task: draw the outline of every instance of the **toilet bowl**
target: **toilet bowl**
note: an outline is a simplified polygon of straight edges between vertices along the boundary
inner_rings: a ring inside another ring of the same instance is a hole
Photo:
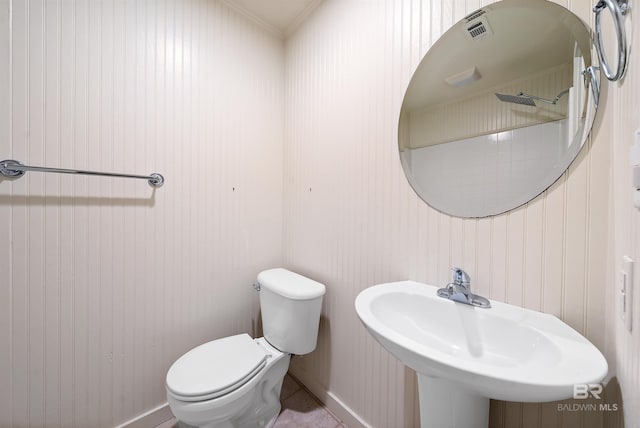
[[[209,428],[244,427],[271,427],[280,411],[279,400],[283,379],[288,369],[290,359],[290,355],[274,348],[264,338],[252,339],[247,333],[210,342],[193,349],[174,363],[167,376],[167,398],[171,409],[178,420],[192,426]],[[228,363],[232,361],[239,364],[225,373],[207,372],[207,366],[217,359],[223,359]],[[240,361],[236,359],[249,346],[255,346],[255,361],[259,361],[257,367],[251,367],[254,361]],[[184,380],[194,381],[199,374],[203,375],[199,381],[192,382],[190,387]],[[223,344],[217,347],[206,347],[212,344]],[[220,377],[225,377],[224,381],[220,382]]]
[[[254,340],[247,334],[240,334],[211,341],[194,348],[175,361],[167,373],[166,381],[167,401],[173,413],[180,422],[199,428],[259,428],[272,426],[280,411],[280,394],[283,380],[289,366],[291,354],[305,354],[313,351],[316,345],[322,298],[325,291],[324,285],[305,277],[284,269],[279,268],[261,272],[258,277],[264,336]]]

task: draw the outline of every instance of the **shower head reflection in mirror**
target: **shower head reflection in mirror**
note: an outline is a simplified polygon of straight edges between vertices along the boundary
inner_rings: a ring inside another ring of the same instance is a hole
[[[557,95],[553,100],[549,100],[544,98],[528,94],[521,92],[514,96],[506,94],[495,93],[496,96],[500,101],[512,103],[532,106],[536,106],[535,100],[543,102],[549,104],[556,105],[561,97],[569,93],[570,89],[568,88]]]

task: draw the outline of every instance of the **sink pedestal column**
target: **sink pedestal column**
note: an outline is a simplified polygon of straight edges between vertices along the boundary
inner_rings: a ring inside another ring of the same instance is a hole
[[[488,428],[489,398],[472,393],[457,384],[447,380],[417,373],[418,379],[421,428]]]

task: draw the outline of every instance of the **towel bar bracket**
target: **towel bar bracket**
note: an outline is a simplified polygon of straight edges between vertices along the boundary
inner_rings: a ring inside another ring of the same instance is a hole
[[[16,178],[20,178],[25,174],[25,170],[12,169],[12,167],[17,165],[21,165],[20,162],[13,160],[3,160],[0,164],[0,174],[5,177]]]

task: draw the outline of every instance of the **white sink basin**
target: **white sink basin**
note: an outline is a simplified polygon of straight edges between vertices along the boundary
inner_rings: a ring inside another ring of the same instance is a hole
[[[418,373],[420,392],[422,426],[432,426],[425,422],[426,417],[437,418],[448,403],[435,403],[445,390],[451,395],[448,401],[458,401],[451,411],[457,421],[439,418],[437,426],[472,426],[460,419],[460,408],[475,400],[475,406],[487,409],[484,418],[488,418],[488,399],[529,402],[554,401],[573,397],[574,384],[597,384],[607,375],[607,363],[600,351],[585,338],[554,316],[494,301],[491,308],[479,308],[451,301],[437,296],[435,287],[411,281],[403,281],[377,285],[364,290],[356,298],[355,306],[359,318],[379,343],[395,356]],[[486,426],[487,420],[474,426]],[[422,395],[428,395],[430,403],[423,403],[427,398]],[[479,410],[475,408],[474,422]]]

